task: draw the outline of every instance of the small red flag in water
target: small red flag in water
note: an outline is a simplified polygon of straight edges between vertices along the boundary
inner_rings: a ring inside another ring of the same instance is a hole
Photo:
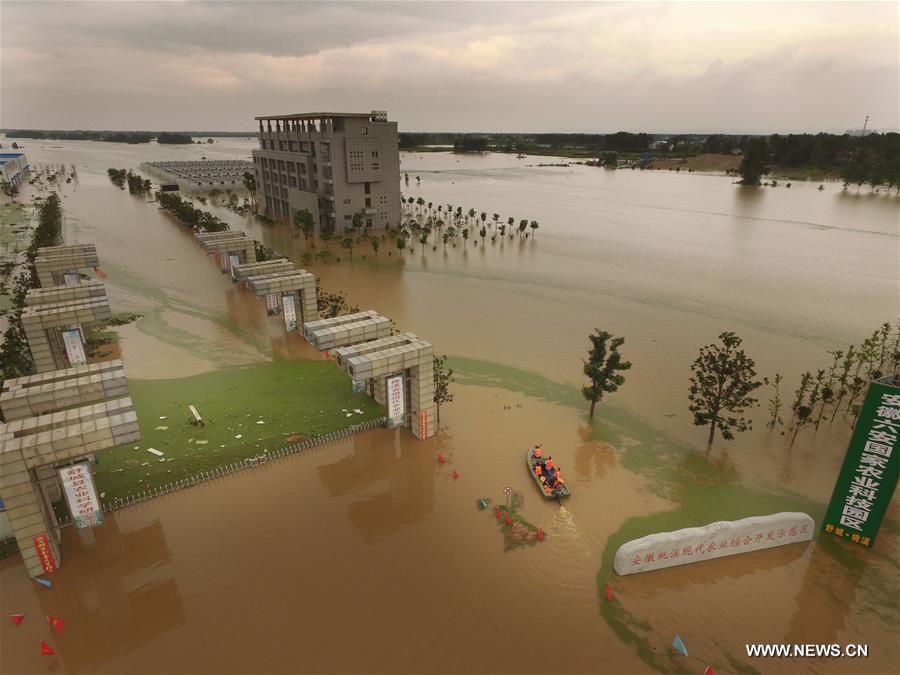
[[[452,475],[454,479],[458,479],[460,475],[458,471],[454,469]]]
[[[707,666],[705,672],[704,670],[704,675],[716,675],[711,667],[712,666]]]
[[[544,534],[542,528],[539,528],[538,536],[538,540],[541,542],[542,542],[544,538]]]
[[[498,521],[501,517],[501,513],[502,514],[501,510],[498,508],[496,512],[496,518]]]
[[[99,267],[94,267],[93,269],[99,278],[103,279],[107,278],[107,274]]]
[[[51,627],[52,627],[58,632],[62,632],[64,625],[64,620],[48,615],[47,620]]]
[[[24,614],[12,614],[8,616],[14,624],[18,627],[22,622],[25,616]]]
[[[326,358],[330,358],[330,350],[325,350],[325,356]]]
[[[613,599],[613,595],[610,582],[609,584],[607,582],[605,591],[606,595],[606,599],[611,602]]]
[[[40,640],[41,647],[41,655],[48,656],[54,655],[56,654],[55,650],[42,639]]]
[[[442,452],[438,452],[437,457],[437,459],[440,464],[444,464],[446,460],[444,455]]]
[[[509,513],[505,514],[505,519],[508,526],[512,526],[512,522],[508,514]]]

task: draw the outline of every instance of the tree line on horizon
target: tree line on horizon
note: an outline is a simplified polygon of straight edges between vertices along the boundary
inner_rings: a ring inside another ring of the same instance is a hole
[[[809,167],[833,171],[843,180],[845,187],[850,184],[862,185],[869,184],[874,188],[880,185],[900,187],[900,133],[873,133],[865,136],[822,134],[778,135],[751,137],[710,137],[711,147],[721,150],[732,148],[742,151],[742,161],[739,170],[743,184],[757,185],[772,166],[789,167]]]
[[[179,132],[120,131],[70,130],[46,130],[21,129],[17,130],[4,130],[7,138],[46,140],[85,140],[134,144],[148,143],[155,138],[159,144],[189,144],[193,142],[190,134]]]

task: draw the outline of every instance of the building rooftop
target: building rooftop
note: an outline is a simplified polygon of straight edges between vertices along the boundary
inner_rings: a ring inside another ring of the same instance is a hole
[[[372,118],[373,112],[365,113],[352,113],[330,112],[314,112],[312,113],[301,113],[281,115],[259,116],[255,117],[256,120],[310,119],[333,118]]]

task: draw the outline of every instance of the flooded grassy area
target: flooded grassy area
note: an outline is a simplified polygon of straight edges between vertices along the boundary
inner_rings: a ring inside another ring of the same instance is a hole
[[[301,439],[326,433],[377,418],[384,412],[369,396],[352,393],[348,377],[330,362],[271,362],[243,367],[232,367],[181,379],[129,380],[130,393],[138,415],[142,438],[140,442],[104,451],[96,468],[97,487],[107,502],[251,457],[260,455]],[[187,405],[193,405],[204,419],[204,426],[194,425]],[[147,452],[150,447],[164,453],[163,457]]]
[[[726,456],[706,458],[684,442],[656,428],[629,411],[615,404],[602,404],[590,426],[590,438],[616,449],[615,455],[622,466],[643,479],[642,492],[666,499],[674,508],[628,518],[606,539],[596,576],[600,614],[620,640],[629,644],[648,666],[663,673],[696,673],[699,662],[684,662],[667,648],[666,625],[671,623],[671,615],[659,624],[644,602],[635,602],[628,595],[630,589],[642,596],[639,579],[616,576],[612,568],[616,552],[622,544],[649,534],[785,511],[805,512],[821,523],[826,505],[762,480],[761,484],[747,484]],[[454,356],[449,361],[461,383],[499,388],[575,408],[585,408],[585,403],[577,387],[556,382],[539,374],[499,364]],[[896,547],[896,536],[898,525],[894,519],[886,521],[883,548],[864,552],[879,562],[868,570],[865,586],[885,617],[897,610],[889,595],[899,567],[892,554]],[[808,546],[787,547],[784,551],[748,555],[749,559],[781,556],[792,560],[801,555],[818,558],[818,564],[843,569],[843,574],[859,575],[865,566],[863,555],[827,539],[817,539]],[[680,579],[679,583],[705,577],[704,568],[714,577],[727,566],[735,567],[735,561],[719,561],[649,573],[649,577]],[[707,662],[728,663],[733,672],[754,673],[760,672],[719,643],[714,653],[706,652]],[[686,607],[679,625],[682,632],[697,625],[693,609]],[[606,584],[611,582],[619,595],[613,603],[603,599]]]

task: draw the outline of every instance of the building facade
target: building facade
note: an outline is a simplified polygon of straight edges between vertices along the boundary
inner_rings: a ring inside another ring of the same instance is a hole
[[[26,155],[20,152],[15,152],[11,153],[0,153],[0,182],[8,182],[12,184],[18,184],[28,176],[30,169]]]
[[[291,219],[296,211],[309,209],[318,227],[328,223],[339,233],[351,228],[354,215],[360,214],[363,226],[383,227],[399,225],[401,216],[398,127],[396,122],[389,122],[385,111],[369,113],[315,113],[258,117],[260,149],[252,151],[257,181],[259,203],[269,217]]]

